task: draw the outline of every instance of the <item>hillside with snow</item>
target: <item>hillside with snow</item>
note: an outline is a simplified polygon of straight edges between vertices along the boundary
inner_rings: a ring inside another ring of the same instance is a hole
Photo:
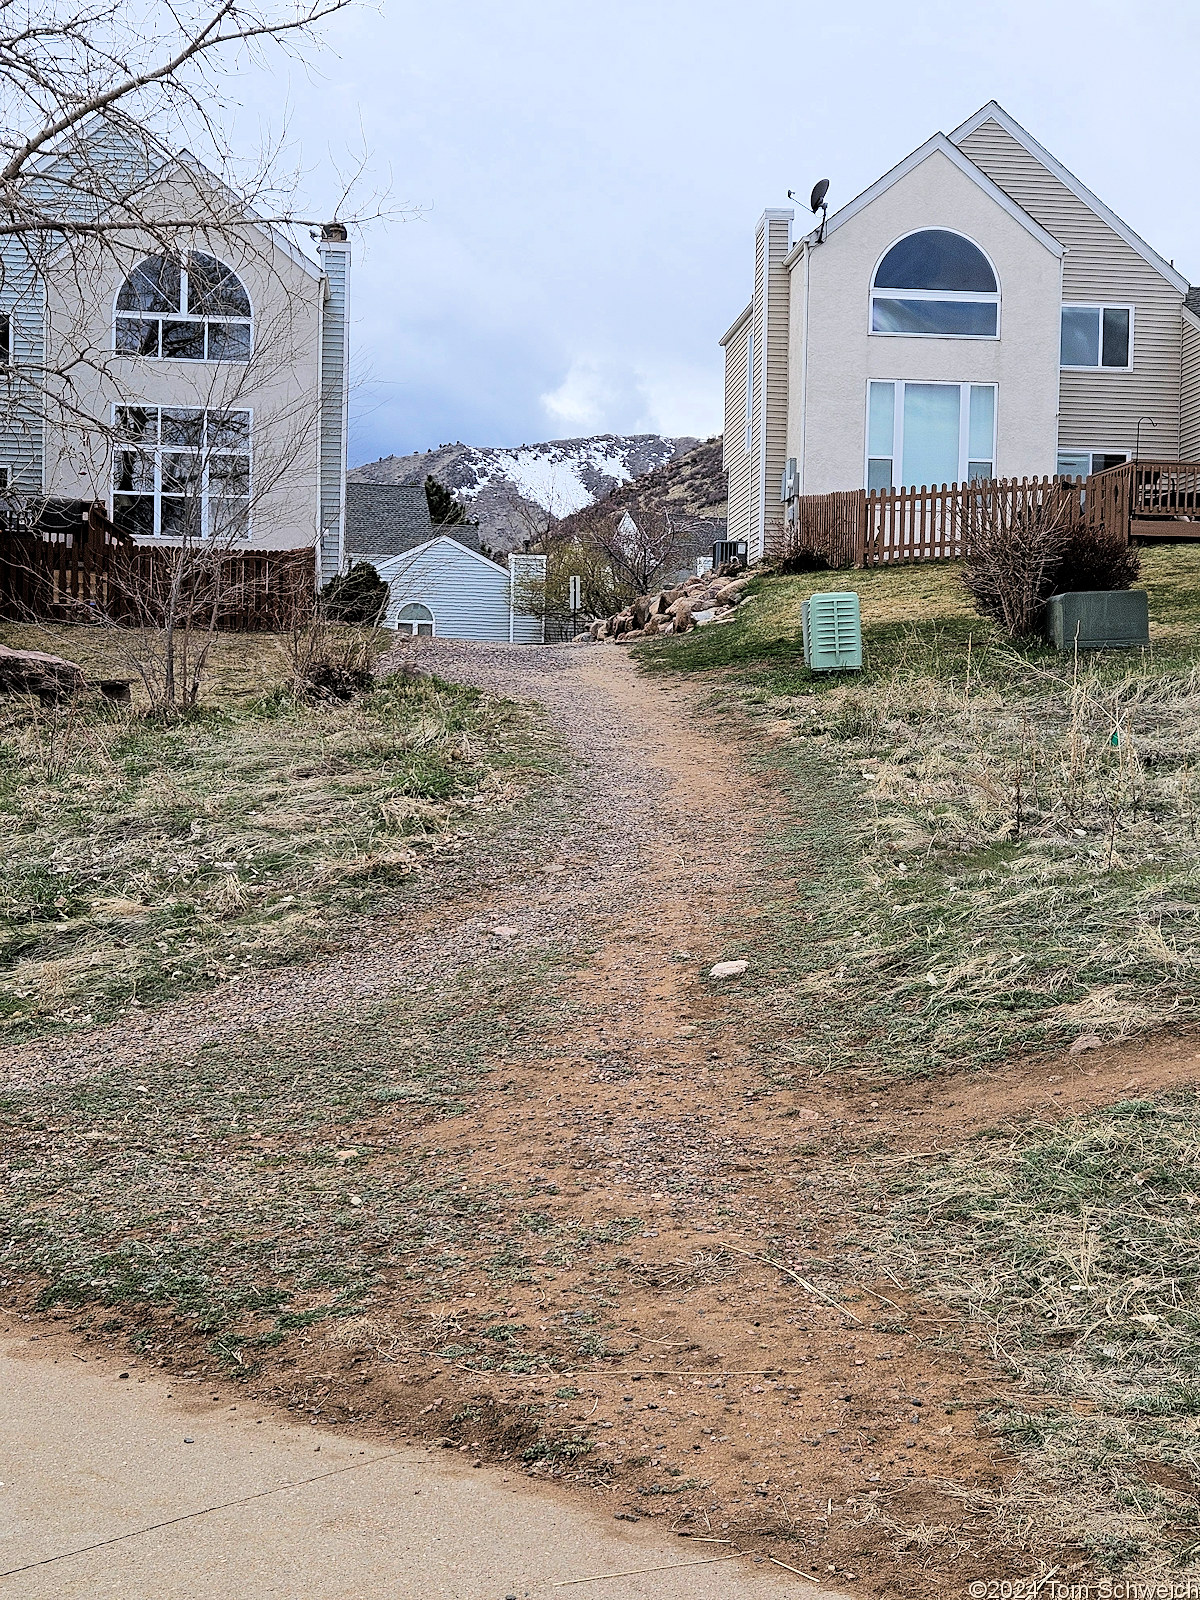
[[[468,506],[472,520],[479,522],[484,544],[500,550],[514,549],[543,530],[547,514],[559,519],[585,507],[622,485],[651,472],[698,445],[698,440],[651,435],[605,435],[569,440],[557,440],[511,448],[474,447],[455,442],[424,453],[388,457],[353,469],[348,476],[354,481],[380,483],[423,482],[426,476],[433,476]]]

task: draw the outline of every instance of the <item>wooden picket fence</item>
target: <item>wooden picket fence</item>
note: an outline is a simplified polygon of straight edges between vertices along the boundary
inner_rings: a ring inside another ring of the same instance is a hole
[[[170,587],[178,550],[135,544],[116,533],[100,504],[77,502],[52,502],[32,527],[10,526],[0,533],[0,616],[10,619],[110,622],[124,624],[152,622]],[[219,627],[229,631],[273,631],[286,626],[299,608],[311,607],[315,591],[315,562],[311,548],[279,551],[222,552],[193,560],[184,580],[205,597],[203,606],[217,605]]]
[[[1052,477],[990,480],[880,491],[843,491],[817,496],[802,496],[790,503],[778,554],[785,558],[803,553],[821,558],[833,567],[886,565],[902,562],[955,559],[970,553],[973,532],[986,516],[1010,519],[1051,500],[1123,544],[1134,538],[1200,538],[1200,463],[1144,461],[1126,463],[1081,480]]]

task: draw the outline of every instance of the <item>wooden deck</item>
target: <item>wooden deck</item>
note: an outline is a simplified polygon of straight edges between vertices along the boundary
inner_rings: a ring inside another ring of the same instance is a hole
[[[1122,544],[1135,540],[1200,539],[1200,463],[1153,460],[1127,463],[1084,479],[1050,478],[996,479],[878,491],[855,490],[795,498],[788,502],[781,546],[770,553],[785,557],[803,552],[820,557],[832,567],[889,565],[893,563],[961,558],[969,552],[973,530],[983,513],[993,514],[997,499],[1009,502],[1009,515],[1049,500],[1075,502],[1072,511]]]

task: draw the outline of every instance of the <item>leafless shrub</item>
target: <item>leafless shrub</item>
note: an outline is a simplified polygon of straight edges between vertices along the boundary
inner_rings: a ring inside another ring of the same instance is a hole
[[[964,563],[962,581],[980,614],[998,624],[1011,638],[1035,636],[1045,601],[1076,526],[1070,500],[1050,494],[1031,495],[1023,502],[984,491],[971,503],[969,534],[964,540],[970,551]]]

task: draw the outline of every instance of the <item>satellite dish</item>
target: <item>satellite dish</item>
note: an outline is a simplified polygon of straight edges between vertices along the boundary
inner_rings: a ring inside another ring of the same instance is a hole
[[[813,188],[810,198],[810,209],[815,214],[825,203],[825,198],[830,186],[830,179],[820,179]]]

